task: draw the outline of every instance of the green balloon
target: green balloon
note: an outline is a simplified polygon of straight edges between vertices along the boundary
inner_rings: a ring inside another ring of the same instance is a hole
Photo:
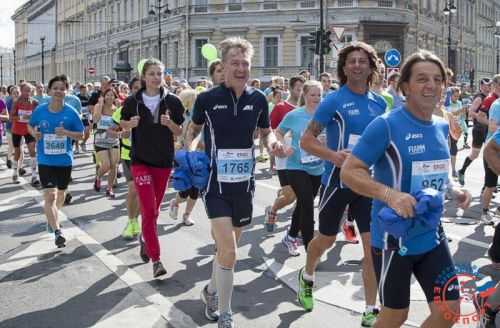
[[[138,62],[137,69],[139,74],[142,75],[142,71],[145,63],[147,60],[148,59],[142,59]]]
[[[202,46],[201,52],[203,56],[207,61],[211,61],[217,58],[217,50],[215,46],[213,44],[207,43]]]

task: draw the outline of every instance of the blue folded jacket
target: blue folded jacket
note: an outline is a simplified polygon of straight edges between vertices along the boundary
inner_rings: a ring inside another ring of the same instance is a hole
[[[438,228],[444,205],[444,200],[443,193],[431,188],[428,188],[412,194],[415,198],[417,202],[415,209],[415,217],[407,219],[401,217],[391,208],[387,206],[383,207],[378,213],[377,218],[380,225],[383,230],[395,238],[404,240],[407,236],[410,229],[419,228],[426,231],[433,230]]]
[[[179,191],[184,191],[189,189],[194,186],[196,188],[203,191],[207,186],[209,174],[209,161],[207,155],[203,152],[196,151],[188,152],[184,150],[178,150],[175,155],[174,164],[174,171],[172,175],[172,184],[174,188]]]

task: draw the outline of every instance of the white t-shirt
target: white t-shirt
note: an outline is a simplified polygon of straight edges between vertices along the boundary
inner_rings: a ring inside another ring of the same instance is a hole
[[[142,95],[145,106],[150,110],[153,115],[154,113],[154,112],[158,105],[160,101],[160,94],[151,97],[146,95],[144,92]]]

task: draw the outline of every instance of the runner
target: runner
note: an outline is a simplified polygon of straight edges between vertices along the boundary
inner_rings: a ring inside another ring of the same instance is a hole
[[[89,107],[89,101],[90,99],[87,88],[87,85],[81,83],[80,88],[80,91],[77,97],[78,97],[81,103],[81,109],[82,121],[85,128],[84,133],[84,137],[81,146],[82,151],[86,152],[87,150],[86,143],[89,139],[92,127],[90,123],[92,119]]]
[[[307,252],[308,246],[314,235],[314,201],[321,183],[321,176],[324,170],[324,165],[321,159],[304,151],[299,145],[301,136],[315,113],[318,106],[321,100],[322,86],[320,82],[316,81],[307,81],[303,86],[302,96],[298,107],[286,115],[275,132],[278,139],[283,142],[283,138],[287,133],[291,133],[291,154],[288,158],[286,164],[286,172],[289,184],[297,198],[297,203],[292,216],[291,225],[283,240],[283,244],[292,243],[296,253],[294,254],[290,245],[288,248],[291,255],[299,255],[298,250],[296,249],[299,230],[301,233],[304,246]]]
[[[52,101],[39,106],[30,119],[28,128],[31,134],[37,141],[37,155],[41,184],[44,191],[44,210],[49,227],[54,231],[56,247],[64,247],[66,240],[62,232],[59,222],[58,211],[62,208],[65,198],[65,191],[69,183],[73,162],[73,154],[71,140],[82,140],[84,127],[78,115],[73,108],[64,103],[64,98],[69,86],[66,76],[60,75],[51,79],[48,85],[52,95]]]
[[[278,192],[277,197],[274,201],[272,206],[265,207],[265,221],[267,225],[275,225],[278,211],[291,204],[296,200],[296,196],[289,182],[286,166],[287,158],[275,157],[275,165],[279,181],[281,188]],[[276,130],[286,114],[296,108],[301,97],[303,86],[306,80],[301,76],[296,76],[289,79],[289,96],[287,100],[276,104],[270,115],[270,122],[272,130]],[[291,237],[287,232],[282,240],[282,244],[287,248],[290,255],[295,256],[301,255],[298,250],[299,246],[299,239]],[[284,135],[283,140],[289,148],[291,141],[288,135]],[[292,218],[292,222],[300,222],[298,217]],[[294,212],[297,216],[299,212]]]
[[[118,125],[113,122],[113,114],[116,110],[115,101],[118,97],[113,89],[107,89],[102,95],[94,108],[93,120],[97,125],[94,137],[94,148],[98,159],[99,165],[94,183],[94,190],[99,192],[101,188],[101,178],[108,172],[106,195],[111,198],[115,198],[113,188],[116,177],[118,163],[120,159],[119,140]]]
[[[366,310],[362,318],[362,326],[371,327],[376,318],[378,311],[375,306],[377,293],[376,280],[371,259],[370,240],[370,231],[369,227],[371,200],[352,191],[343,185],[340,179],[340,167],[366,127],[376,117],[384,113],[386,106],[385,99],[369,90],[369,86],[377,69],[377,56],[375,50],[367,44],[362,42],[356,42],[344,48],[339,52],[338,67],[341,88],[335,93],[326,98],[320,105],[313,118],[301,141],[301,147],[309,153],[325,160],[325,173],[323,174],[319,208],[319,233],[309,244],[307,255],[306,267],[299,272],[299,285],[298,297],[305,310],[309,311],[313,309],[313,297],[312,292],[315,268],[323,253],[334,244],[345,209],[348,205],[350,214],[355,220],[361,235],[363,246],[364,256],[362,264],[362,273],[366,306]],[[327,147],[321,144],[317,138],[325,127],[327,135]]]
[[[14,147],[12,139],[12,121],[10,116],[12,111],[12,107],[13,103],[17,100],[20,94],[20,91],[18,86],[13,85],[8,87],[8,92],[9,96],[6,98],[5,102],[9,116],[9,121],[5,124],[7,141],[8,143],[8,148],[6,156],[6,165],[10,170],[12,167],[12,160],[14,156]],[[24,168],[19,168],[19,173],[21,176],[25,174]],[[21,157],[19,161],[22,164],[24,160],[24,155],[21,151]]]
[[[463,107],[462,103],[459,99],[460,95],[460,88],[455,86],[450,88],[451,93],[449,105],[446,109],[452,116],[456,121],[460,127],[462,134],[466,134],[468,129],[465,122],[465,110]],[[459,139],[450,138],[450,148],[452,176],[454,177],[458,177],[456,170],[456,157],[458,150],[457,143]]]
[[[229,328],[234,327],[230,305],[233,291],[233,272],[236,259],[236,249],[243,227],[251,223],[253,210],[254,174],[255,161],[253,137],[256,128],[260,128],[260,137],[264,139],[270,153],[278,153],[283,156],[283,148],[269,128],[267,100],[261,92],[246,85],[249,78],[253,46],[247,41],[237,37],[224,40],[220,44],[225,83],[199,95],[196,101],[186,145],[190,145],[205,124],[204,137],[206,152],[211,162],[211,167],[208,185],[204,193],[204,198],[207,214],[211,222],[212,234],[215,238],[217,251],[210,283],[202,290],[202,299],[205,304],[205,315],[209,321],[218,321],[218,327]]]
[[[398,216],[401,223],[414,219],[416,202],[415,194],[428,187],[444,192],[448,185],[451,193],[461,208],[468,208],[472,196],[467,192],[449,184],[449,168],[448,126],[445,120],[432,115],[441,98],[445,83],[445,68],[440,59],[432,53],[422,50],[408,57],[402,67],[401,76],[398,87],[406,97],[406,106],[401,110],[396,110],[374,120],[366,129],[342,167],[341,180],[355,192],[374,199],[373,203],[371,223],[371,240],[373,260],[379,284],[379,291],[382,308],[374,327],[379,328],[401,327],[407,319],[410,302],[410,289],[412,274],[416,277],[426,296],[431,312],[421,327],[428,328],[452,327],[455,322],[445,319],[445,314],[439,309],[445,306],[453,313],[459,313],[459,288],[457,278],[453,279],[454,265],[447,243],[447,239],[439,221],[434,225],[411,224],[405,231],[405,237],[396,239],[385,230],[378,216],[380,209],[388,205]],[[445,288],[445,299],[441,299],[439,303],[434,303],[435,288],[442,287],[436,284],[439,275],[450,270],[454,288]],[[374,164],[373,178],[369,169]],[[441,211],[436,215],[441,216]]]
[[[474,98],[469,110],[469,116],[473,119],[472,140],[472,146],[470,155],[465,160],[462,167],[458,172],[458,180],[462,187],[465,183],[465,174],[467,169],[474,160],[478,157],[480,152],[488,131],[488,122],[487,113],[491,105],[496,99],[495,89],[499,89],[498,91],[500,95],[500,76],[495,76],[493,81],[487,78],[480,80],[480,92]],[[493,91],[491,95],[489,91]]]
[[[13,174],[12,178],[14,183],[19,183],[18,179],[19,175],[19,169],[22,165],[21,158],[21,141],[23,138],[27,145],[31,160],[31,175],[32,173],[31,184],[33,187],[37,187],[41,184],[38,179],[35,144],[35,140],[28,130],[28,122],[34,110],[39,104],[31,98],[32,86],[28,83],[22,83],[20,86],[20,96],[12,105],[11,119],[12,125],[12,138],[14,149]]]
[[[157,230],[157,221],[159,212],[173,164],[174,152],[174,136],[180,136],[182,132],[183,114],[184,109],[179,99],[162,86],[163,80],[164,65],[157,59],[149,58],[144,64],[141,74],[146,86],[127,99],[122,110],[122,119],[120,124],[124,130],[131,130],[132,149],[131,154],[131,170],[139,200],[141,214],[142,232],[139,236],[140,250],[140,257],[146,264],[150,259],[153,263],[153,277],[156,278],[167,273],[160,259],[160,247]]]
[[[49,96],[45,93],[45,87],[43,83],[39,82],[37,83],[36,84],[35,90],[35,94],[33,97],[37,102],[38,104],[42,104],[48,102],[48,100]]]

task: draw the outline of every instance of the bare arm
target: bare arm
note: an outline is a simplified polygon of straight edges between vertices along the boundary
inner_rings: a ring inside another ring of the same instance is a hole
[[[308,126],[304,132],[300,141],[300,147],[310,154],[314,155],[328,161],[334,163],[337,167],[341,167],[343,163],[349,152],[344,150],[338,151],[338,152],[330,149],[321,143],[321,141],[316,138],[320,135],[324,128],[318,121],[311,120]]]
[[[498,175],[500,174],[500,145],[497,144],[495,140],[491,139],[487,144],[484,150],[484,157],[490,169]]]
[[[197,144],[193,144],[193,141],[198,137],[201,132],[203,125],[198,125],[191,121],[188,127],[188,129],[185,137],[184,146],[187,151],[195,150],[197,146]]]
[[[494,133],[496,130],[497,129],[497,125],[495,120],[490,119],[488,123],[488,130],[490,133]]]
[[[469,108],[469,114],[471,118],[476,119],[477,111],[479,108],[482,102],[481,98],[477,97],[476,97],[471,104]]]
[[[9,121],[9,114],[6,108],[0,113],[0,121],[5,122]]]

